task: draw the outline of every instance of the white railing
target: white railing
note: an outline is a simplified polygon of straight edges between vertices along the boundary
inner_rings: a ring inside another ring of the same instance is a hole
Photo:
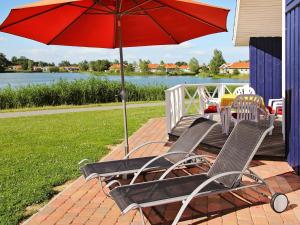
[[[213,100],[219,102],[221,101],[221,97],[225,94],[231,94],[233,90],[228,86],[233,86],[237,87],[241,86],[250,85],[247,83],[211,83],[209,84],[183,84],[175,86],[166,90],[165,94],[166,100],[166,108],[167,130],[169,133],[173,127],[174,127],[181,117],[196,113],[203,114],[206,107],[206,102],[201,93],[205,93],[208,98]]]

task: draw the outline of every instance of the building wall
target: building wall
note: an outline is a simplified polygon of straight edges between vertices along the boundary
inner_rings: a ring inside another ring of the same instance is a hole
[[[237,69],[238,70],[240,74],[249,74],[249,69],[245,69],[247,68],[243,69]],[[235,70],[235,69],[227,69],[228,73],[233,74]]]
[[[250,82],[251,86],[255,89],[257,94],[263,96],[266,102],[271,98],[281,98],[282,96],[282,58],[282,46],[281,37],[251,37],[250,40]]]
[[[286,133],[287,155],[288,161],[290,165],[294,168],[296,172],[300,175],[300,131],[299,133],[300,125],[300,105],[300,92],[300,39],[300,0],[287,0],[286,15],[286,82]]]

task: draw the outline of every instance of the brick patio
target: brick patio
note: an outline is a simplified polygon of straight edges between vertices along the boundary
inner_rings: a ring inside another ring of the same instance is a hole
[[[300,224],[300,177],[296,176],[286,162],[274,161],[260,161],[254,161],[251,165],[253,170],[266,180],[276,191],[286,193],[290,201],[290,206],[286,212],[279,214],[273,212],[267,201],[250,190],[239,192],[234,195],[229,193],[207,198],[199,198],[193,201],[184,214],[184,221],[179,224],[204,224],[208,225],[227,224],[237,224],[241,225],[252,224],[262,225],[267,224],[276,224],[293,225]],[[101,191],[99,186],[96,181],[85,182],[82,176],[80,177],[59,194],[37,213],[27,220],[24,224],[28,225],[47,224],[51,224],[66,225],[70,224],[77,225],[83,224],[90,225],[111,225],[115,224],[130,225],[136,225],[141,223],[139,213],[133,211],[123,216],[121,216],[118,208],[111,199],[106,197]],[[165,121],[162,117],[158,119],[152,119],[130,137],[130,146],[133,147],[150,140],[166,140],[166,134]],[[175,218],[176,213],[180,207],[180,203],[146,209],[144,212],[147,218],[147,224],[167,224]],[[159,144],[146,147],[135,156],[157,155],[169,149]],[[123,150],[122,145],[119,145],[106,157],[102,160],[120,159],[123,155]],[[152,173],[146,176],[145,179],[153,179],[157,174]],[[181,175],[182,171],[177,171],[173,175]],[[196,169],[191,169],[189,172],[196,173]],[[205,151],[199,149],[199,153]]]

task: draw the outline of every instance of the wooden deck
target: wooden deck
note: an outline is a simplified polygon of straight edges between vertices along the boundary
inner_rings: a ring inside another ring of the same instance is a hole
[[[281,121],[275,121],[274,126],[273,134],[269,136],[269,134],[263,142],[256,155],[256,158],[265,159],[280,159],[278,160],[284,159],[286,154],[285,145],[283,138],[281,125]],[[212,131],[203,142],[202,146],[211,152],[217,154],[220,150],[224,144],[228,137],[226,134],[222,134],[221,127],[215,127]],[[172,131],[172,135],[171,140],[177,140],[176,136],[180,136],[185,129],[199,116],[187,116],[182,119]],[[233,128],[233,123],[230,130],[230,133]]]
[[[249,190],[232,194],[224,194],[207,198],[199,198],[194,200],[184,214],[183,221],[179,224],[230,225],[276,225],[295,225],[300,224],[300,179],[284,161],[254,160],[251,165],[252,169],[266,180],[276,191],[286,193],[290,201],[290,205],[287,211],[280,214],[274,213],[269,205],[268,200],[260,197],[253,191]],[[122,216],[114,201],[104,195],[96,181],[85,182],[83,178],[79,177],[76,181],[71,184],[37,213],[23,224],[34,225],[40,224],[45,225],[66,225],[70,224],[77,225],[116,225],[136,225],[141,223],[138,211],[132,211],[127,214]],[[147,141],[152,140],[167,140],[165,124],[165,118],[160,119],[152,119],[130,137],[130,144],[131,148]],[[174,219],[181,203],[176,203],[163,206],[145,209],[144,212],[147,218],[147,224],[169,224]],[[143,156],[160,154],[166,151],[168,147],[155,144],[146,148],[134,156],[138,157]],[[120,159],[123,155],[123,148],[120,144],[106,157],[102,160],[107,160]],[[158,173],[151,173],[144,178],[148,180],[158,176]],[[182,171],[178,171],[172,175],[177,176],[181,175]],[[201,153],[206,153],[205,149],[201,148],[197,151]],[[198,171],[190,170],[191,174]]]

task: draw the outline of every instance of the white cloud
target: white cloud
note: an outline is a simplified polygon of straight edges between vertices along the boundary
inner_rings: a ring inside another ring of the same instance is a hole
[[[0,37],[0,42],[8,40],[6,38],[2,37]]]

